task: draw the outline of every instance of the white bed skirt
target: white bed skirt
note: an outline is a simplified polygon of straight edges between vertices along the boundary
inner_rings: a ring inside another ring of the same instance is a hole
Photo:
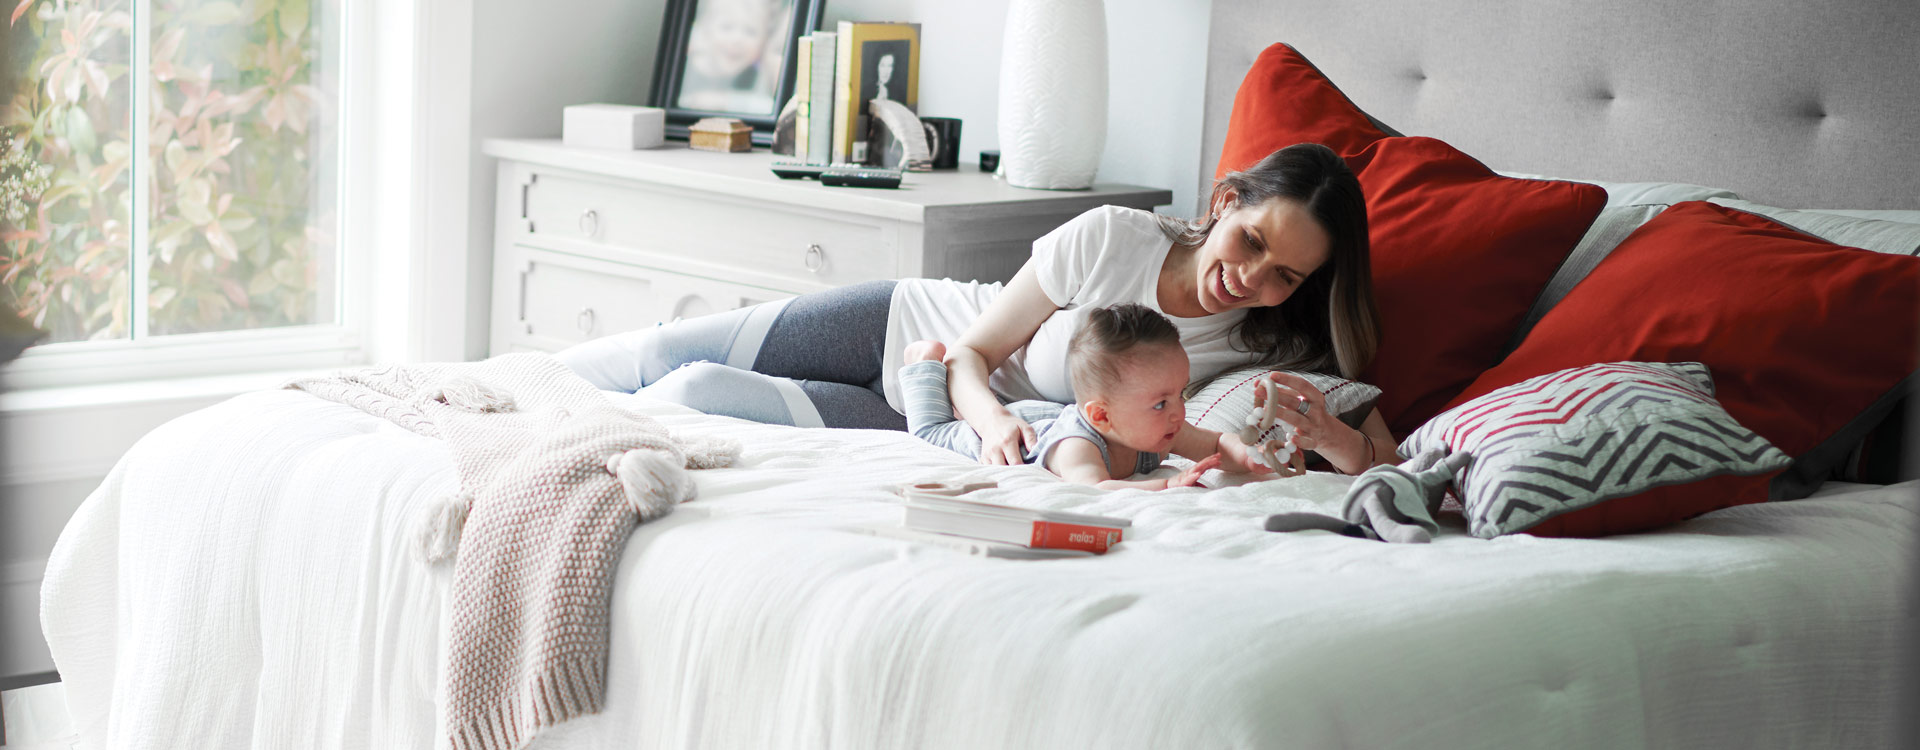
[[[697,472],[701,497],[635,533],[619,565],[607,711],[550,729],[533,748],[1800,747],[1886,746],[1892,741],[1900,641],[1916,624],[1905,576],[1916,525],[1915,487],[1830,486],[1814,499],[1726,509],[1658,533],[1601,540],[1471,539],[1456,524],[1430,545],[1396,546],[1321,533],[1267,534],[1259,523],[1270,512],[1332,508],[1348,480],[1323,474],[1224,489],[1109,493],[1064,484],[1034,467],[979,467],[895,432],[784,429],[701,415],[636,396],[611,397],[687,433],[732,435],[746,445],[739,468]],[[436,748],[439,668],[451,567],[428,567],[410,553],[413,514],[457,483],[441,443],[301,392],[253,393],[173,421],[133,448],[66,527],[46,574],[42,618],[85,748]],[[1000,480],[999,501],[1132,517],[1137,535],[1105,558],[1030,563],[980,558],[847,531],[849,526],[897,520],[887,487],[922,479]]]

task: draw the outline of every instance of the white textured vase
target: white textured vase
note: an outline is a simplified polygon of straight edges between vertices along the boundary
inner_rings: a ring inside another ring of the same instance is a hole
[[[1006,23],[1000,81],[998,118],[1002,172],[1010,184],[1023,188],[1082,189],[1092,186],[1105,145],[1108,97],[1106,25],[1102,0],[1012,0]]]

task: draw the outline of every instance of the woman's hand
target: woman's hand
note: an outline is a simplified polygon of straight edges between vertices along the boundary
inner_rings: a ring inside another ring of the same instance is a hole
[[[1268,393],[1281,401],[1276,417],[1294,429],[1290,441],[1297,451],[1311,450],[1317,452],[1344,473],[1356,474],[1370,467],[1365,439],[1359,431],[1345,424],[1329,412],[1323,394],[1304,378],[1286,372],[1270,372]],[[1263,390],[1255,389],[1255,408],[1264,406]]]
[[[979,457],[980,463],[990,465],[1019,465],[1024,463],[1024,448],[1034,445],[1037,439],[1034,428],[1027,422],[1001,408],[1000,414],[971,423],[982,442]]]

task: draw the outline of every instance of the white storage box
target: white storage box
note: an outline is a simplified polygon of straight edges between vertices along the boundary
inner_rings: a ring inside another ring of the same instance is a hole
[[[563,115],[563,142],[565,146],[592,148],[627,150],[656,147],[663,144],[665,113],[663,109],[639,106],[593,103],[565,107]]]

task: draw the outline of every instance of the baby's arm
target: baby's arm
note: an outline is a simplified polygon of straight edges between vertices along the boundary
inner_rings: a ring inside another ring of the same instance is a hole
[[[1135,488],[1154,491],[1178,487],[1197,486],[1200,475],[1209,469],[1217,467],[1220,460],[1217,455],[1207,457],[1189,469],[1173,477],[1141,480],[1115,479],[1111,477],[1098,447],[1085,438],[1069,438],[1056,445],[1046,460],[1047,468],[1070,482],[1090,485],[1106,490]]]

